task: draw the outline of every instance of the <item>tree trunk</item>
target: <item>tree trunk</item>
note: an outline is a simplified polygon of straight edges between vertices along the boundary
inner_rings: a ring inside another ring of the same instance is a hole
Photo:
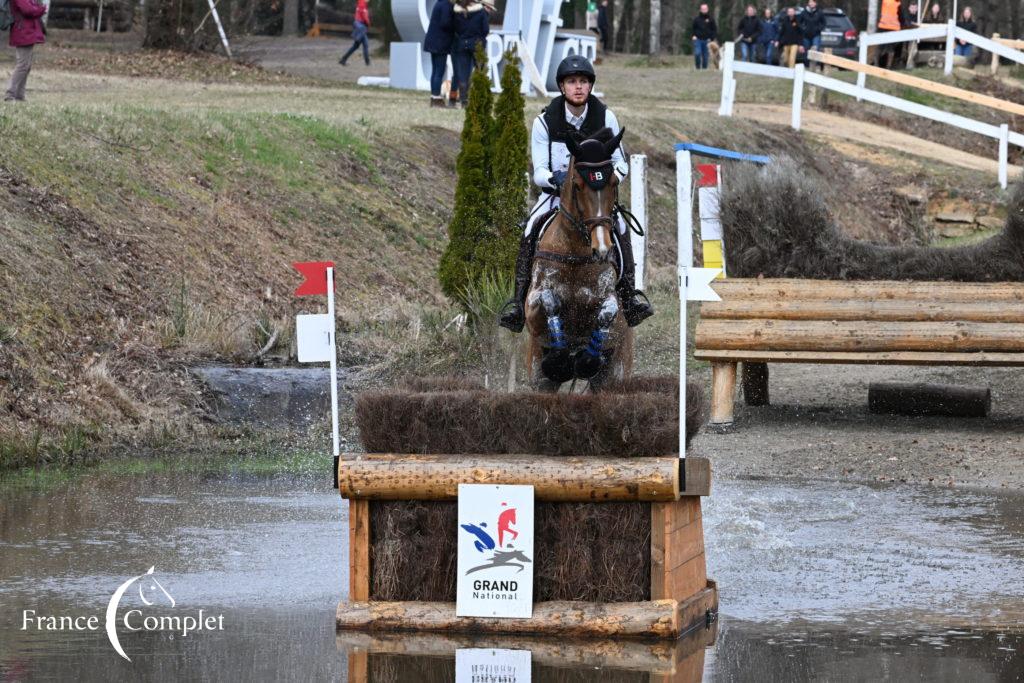
[[[661,23],[661,0],[650,0],[650,18],[649,41],[649,54],[654,55],[660,53]]]
[[[283,23],[282,36],[294,36],[298,34],[299,30],[299,10],[300,0],[284,0],[283,11]]]
[[[873,33],[876,31],[879,17],[879,0],[868,0],[868,6],[867,31],[869,33]]]

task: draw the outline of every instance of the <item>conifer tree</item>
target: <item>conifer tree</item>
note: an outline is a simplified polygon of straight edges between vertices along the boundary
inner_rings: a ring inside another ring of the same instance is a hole
[[[489,164],[490,140],[493,135],[492,109],[493,103],[485,56],[481,47],[477,49],[477,64],[471,76],[467,106],[461,140],[462,145],[457,161],[457,179],[453,215],[448,229],[449,243],[440,261],[439,278],[442,290],[450,299],[461,301],[468,289],[479,282],[483,274],[483,266],[476,257],[477,247],[487,237],[490,221],[490,173]]]
[[[503,279],[511,276],[514,270],[522,223],[527,216],[527,177],[529,161],[529,135],[524,120],[525,101],[521,91],[522,80],[519,57],[513,47],[504,54],[504,68],[501,80],[501,91],[495,107],[495,130],[491,169],[491,223],[488,239],[479,246],[477,252],[484,269]]]

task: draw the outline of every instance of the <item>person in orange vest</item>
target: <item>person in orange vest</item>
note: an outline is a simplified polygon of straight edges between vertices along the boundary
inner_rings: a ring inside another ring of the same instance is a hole
[[[877,28],[879,32],[890,31],[898,31],[910,25],[910,18],[901,0],[882,0]],[[885,68],[890,69],[895,68],[902,54],[902,43],[897,43],[882,46],[879,56],[879,64]]]

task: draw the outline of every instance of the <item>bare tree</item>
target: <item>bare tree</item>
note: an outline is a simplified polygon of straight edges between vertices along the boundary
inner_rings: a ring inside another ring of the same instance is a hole
[[[658,54],[660,50],[661,22],[661,0],[650,0],[650,19],[649,42],[649,54],[654,55]]]

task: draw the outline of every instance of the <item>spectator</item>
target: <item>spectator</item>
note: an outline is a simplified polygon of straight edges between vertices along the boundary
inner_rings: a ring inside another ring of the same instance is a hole
[[[935,24],[946,24],[947,22],[946,18],[941,6],[938,2],[934,2],[930,7],[922,19],[922,23]]]
[[[934,2],[928,9],[922,18],[922,24],[928,24],[945,25],[947,21],[941,6],[938,2]],[[944,40],[942,42],[930,41],[922,41],[919,45],[919,49],[924,50],[944,50],[945,45]]]
[[[10,7],[13,22],[10,27],[9,46],[16,48],[16,61],[5,96],[5,101],[24,101],[26,82],[32,66],[34,46],[45,42],[45,27],[41,19],[47,10],[47,6],[35,0],[11,0]]]
[[[737,29],[737,35],[741,50],[741,60],[749,62],[756,61],[755,52],[755,48],[761,32],[762,28],[760,20],[756,16],[756,8],[752,5],[747,5],[745,16],[741,20]]]
[[[441,90],[447,68],[448,57],[451,51],[454,38],[454,14],[452,0],[437,0],[431,12],[428,26],[423,45],[425,51],[431,54],[431,76],[430,80],[431,94],[430,106],[435,107],[445,107],[446,103],[442,95]]]
[[[694,46],[694,55],[697,69],[707,69],[709,61],[709,43],[717,40],[717,26],[715,21],[710,15],[708,3],[702,3],[699,7],[699,13],[693,20],[692,29],[693,33],[692,38]]]
[[[452,56],[460,103],[464,108],[468,101],[468,92],[470,76],[475,63],[474,55],[477,46],[484,43],[489,32],[489,16],[484,4],[470,0],[458,0],[453,8],[454,18],[455,39]]]
[[[361,45],[365,64],[369,67],[370,61],[368,43],[368,29],[370,25],[370,18],[367,4],[367,0],[357,0],[352,36],[353,43],[349,50],[340,58],[339,63],[344,66],[347,64],[347,60]]]
[[[608,52],[610,49],[610,31],[607,8],[608,4],[608,0],[601,0],[598,10],[598,30],[600,33],[603,51]]]
[[[957,23],[957,27],[973,33],[977,33],[977,25],[973,17],[973,10],[969,7],[965,7],[962,12],[960,19]],[[954,49],[956,55],[962,56],[970,58],[972,54],[972,50],[973,46],[968,42],[957,39],[955,42]]]
[[[825,27],[825,18],[823,12],[818,10],[816,0],[810,0],[804,10],[799,16],[799,22],[803,38],[803,45],[805,52],[814,49],[812,50],[821,51],[821,34]]]
[[[759,35],[758,42],[760,50],[761,58],[765,64],[771,65],[776,62],[776,51],[775,49],[779,34],[779,27],[776,21],[771,8],[765,8],[761,22],[761,31]]]
[[[905,13],[900,0],[882,0],[877,28],[879,32],[897,31],[901,29]],[[892,69],[901,50],[900,44],[888,44],[880,46],[878,61],[883,68]]]
[[[781,63],[788,68],[793,68],[796,63],[798,54],[804,51],[803,42],[803,33],[796,15],[795,7],[788,7],[780,25],[779,36],[776,46],[780,49]]]

